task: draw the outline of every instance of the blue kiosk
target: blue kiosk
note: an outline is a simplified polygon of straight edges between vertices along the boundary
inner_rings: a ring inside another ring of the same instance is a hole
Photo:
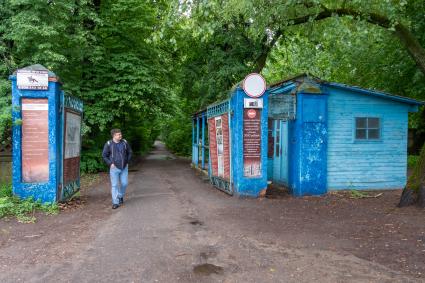
[[[83,104],[80,100],[65,94],[61,89],[61,85],[57,76],[41,65],[33,65],[16,71],[10,78],[12,82],[12,110],[13,132],[13,177],[12,182],[14,194],[22,199],[30,197],[43,202],[55,202],[67,200],[80,189],[80,169],[81,127],[83,111]]]
[[[265,80],[258,74],[249,74],[244,81],[235,86],[231,92],[228,99],[209,106],[205,109],[194,114],[193,119],[192,146],[192,165],[205,171],[208,163],[208,175],[211,182],[214,186],[229,194],[244,197],[257,197],[266,192],[267,186],[267,138],[267,133],[268,99]],[[204,133],[208,130],[208,134]]]

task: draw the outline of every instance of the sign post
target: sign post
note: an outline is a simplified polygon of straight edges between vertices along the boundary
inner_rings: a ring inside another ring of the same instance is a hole
[[[264,194],[267,188],[267,151],[268,141],[267,137],[268,131],[268,95],[264,78],[258,74],[249,74],[241,84],[234,88],[229,99],[208,106],[206,110],[208,120],[209,146],[209,175],[211,183],[216,187],[229,194],[244,197],[258,197]]]
[[[253,73],[246,76],[240,87],[236,89],[231,99],[231,107],[233,112],[231,132],[232,148],[232,177],[235,194],[243,196],[257,197],[264,194],[267,187],[267,136],[268,96],[266,89],[266,83],[264,79],[261,75]]]

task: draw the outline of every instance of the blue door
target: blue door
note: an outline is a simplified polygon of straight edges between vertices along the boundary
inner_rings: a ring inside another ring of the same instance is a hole
[[[288,122],[281,120],[274,120],[273,123],[274,148],[273,167],[273,182],[280,184],[288,184]]]

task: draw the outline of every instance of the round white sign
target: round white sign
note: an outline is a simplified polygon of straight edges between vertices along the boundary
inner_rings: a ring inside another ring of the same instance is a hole
[[[250,73],[252,74],[247,75],[244,80],[243,83],[243,88],[246,94],[251,97],[256,98],[262,96],[266,89],[266,83],[264,78],[259,74],[255,73]]]

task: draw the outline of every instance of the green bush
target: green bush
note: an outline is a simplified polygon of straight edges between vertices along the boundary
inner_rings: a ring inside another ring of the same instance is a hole
[[[13,193],[12,195],[12,188],[11,184],[4,184],[0,183],[0,198],[8,197],[12,197]]]
[[[408,158],[408,168],[412,168],[413,170],[417,164],[419,160],[419,155],[409,155]]]
[[[83,151],[83,153],[82,151],[80,168],[82,173],[95,173],[100,171],[104,171],[106,170],[106,166],[102,158],[102,149],[95,149],[97,150]]]
[[[9,80],[3,75],[0,79],[0,148],[3,146],[9,146],[11,143],[11,128],[12,124],[11,105],[11,84]],[[4,68],[2,71],[0,65],[0,73],[4,73]]]
[[[186,156],[190,156],[192,152],[192,131],[191,118],[182,115],[169,120],[162,133],[162,138],[166,145],[168,149],[175,153],[179,155]]]
[[[39,201],[35,201],[31,198],[24,199],[20,199],[14,196],[13,196],[11,184],[0,184],[0,218],[12,216],[17,218],[18,221],[24,223],[33,223],[36,219],[34,215],[35,211],[41,211],[47,214],[56,214],[60,211],[56,203],[45,203],[43,204]]]

